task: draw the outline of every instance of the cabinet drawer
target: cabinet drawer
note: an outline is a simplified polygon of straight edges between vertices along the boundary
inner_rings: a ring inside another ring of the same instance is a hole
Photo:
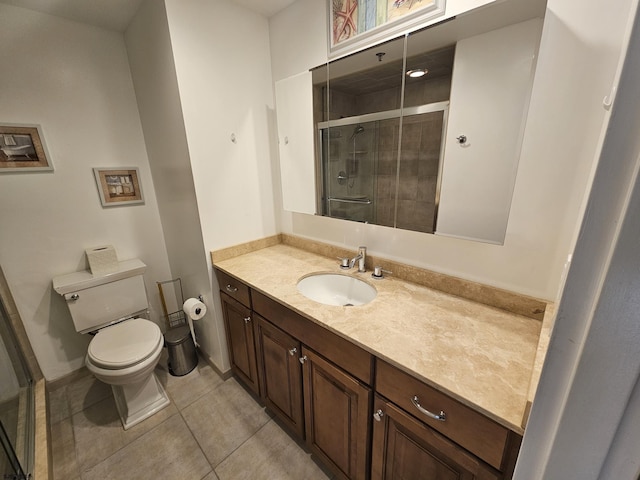
[[[371,480],[412,479],[421,479],[496,480],[503,479],[502,475],[472,454],[428,426],[412,417],[400,409],[394,404],[376,395],[374,405],[376,413],[373,431]]]
[[[503,465],[503,457],[509,434],[509,430],[470,408],[383,361],[377,359],[376,376],[376,389],[379,393],[399,406],[412,415],[446,436],[497,469],[501,470]],[[446,419],[442,421],[431,418],[419,410],[412,400],[417,396],[417,403],[423,408],[435,414],[445,413]]]
[[[372,382],[373,356],[365,350],[275,301],[259,292],[252,290],[253,309],[272,323],[336,364],[369,386]]]
[[[216,276],[219,282],[220,290],[250,308],[251,306],[249,287],[235,278],[217,269],[215,269]]]

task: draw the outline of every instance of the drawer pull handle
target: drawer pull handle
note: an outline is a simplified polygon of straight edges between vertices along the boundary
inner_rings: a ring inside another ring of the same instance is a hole
[[[384,416],[384,412],[380,409],[379,409],[373,414],[373,418],[377,421],[380,422]]]
[[[232,284],[227,284],[226,286],[226,290],[231,293],[234,293],[238,291],[238,288],[234,286],[230,285]]]
[[[444,411],[440,411],[440,414],[435,414],[427,410],[420,405],[418,396],[416,395],[410,400],[413,404],[420,412],[433,419],[440,421],[446,421],[446,415]]]
[[[293,348],[287,351],[289,352],[290,356],[294,356],[296,354],[297,350],[297,348],[293,347],[295,348]]]
[[[250,322],[251,322],[251,317],[246,317],[245,316],[244,321],[246,324]]]

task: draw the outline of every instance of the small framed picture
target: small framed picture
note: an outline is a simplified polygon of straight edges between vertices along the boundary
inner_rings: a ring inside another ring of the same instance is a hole
[[[112,168],[94,168],[93,170],[101,202],[103,207],[138,204],[144,204],[144,199],[139,178],[139,172],[138,168],[130,167],[116,169]]]
[[[32,172],[53,171],[53,167],[45,146],[40,125],[0,124],[0,173],[23,172]]]

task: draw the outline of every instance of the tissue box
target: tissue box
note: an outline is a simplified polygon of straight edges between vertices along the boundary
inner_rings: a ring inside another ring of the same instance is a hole
[[[85,250],[87,259],[91,273],[96,275],[115,272],[118,268],[118,261],[114,246],[109,245],[90,248]]]

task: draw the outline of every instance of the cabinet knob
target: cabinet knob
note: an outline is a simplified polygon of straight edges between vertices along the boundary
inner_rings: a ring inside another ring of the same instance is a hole
[[[251,322],[251,317],[245,317],[244,320],[245,323],[247,323]]]
[[[238,288],[234,286],[230,285],[232,284],[227,284],[226,286],[226,290],[229,292],[234,293],[238,291]]]
[[[373,418],[377,421],[380,422],[384,416],[384,412],[380,409],[379,409],[373,414]]]
[[[308,360],[308,358],[305,354],[303,357],[299,358],[300,363],[303,364]]]
[[[71,295],[67,298],[70,300],[74,301],[79,299],[79,294],[75,293]]]
[[[429,411],[420,405],[418,396],[416,394],[411,400],[414,406],[422,413],[432,419],[440,421],[446,421],[446,416],[445,412],[441,410],[439,414],[435,414]]]
[[[297,350],[297,348],[293,347],[295,348],[290,349],[289,352],[290,355],[293,356],[296,354]]]

